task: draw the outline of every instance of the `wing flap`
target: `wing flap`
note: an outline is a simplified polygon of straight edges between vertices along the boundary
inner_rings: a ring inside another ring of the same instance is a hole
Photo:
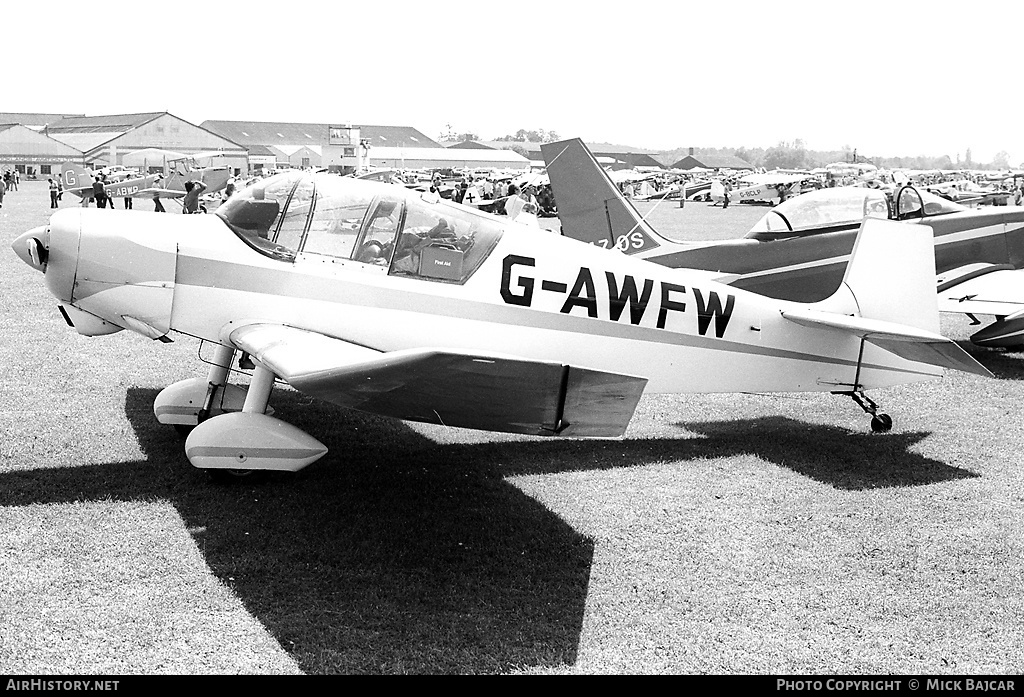
[[[937,333],[892,322],[839,314],[804,308],[797,308],[781,312],[785,318],[804,326],[837,330],[849,333],[906,359],[946,368],[955,369],[992,378],[991,373],[955,342]]]
[[[310,331],[272,324],[252,324],[235,329],[229,333],[230,342],[254,356],[297,390],[339,405],[400,419],[476,429],[536,435],[587,437],[618,437],[624,432],[648,381],[643,378],[614,374],[550,362],[531,361],[511,356],[469,353],[440,349],[421,349],[381,352]]]

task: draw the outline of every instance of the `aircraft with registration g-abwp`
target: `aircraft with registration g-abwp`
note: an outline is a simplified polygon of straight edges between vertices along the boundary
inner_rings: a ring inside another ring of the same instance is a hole
[[[824,302],[809,304],[775,300],[721,284],[708,272],[672,269],[607,251],[402,187],[321,173],[289,172],[254,183],[205,216],[156,216],[143,212],[67,209],[54,213],[47,225],[26,231],[12,245],[19,257],[41,272],[66,321],[82,335],[102,335],[128,329],[155,340],[197,339],[214,345],[209,374],[172,384],[159,394],[153,407],[157,421],[190,430],[184,449],[193,466],[219,473],[259,470],[299,470],[327,452],[316,438],[268,414],[271,390],[277,379],[308,395],[366,412],[426,423],[542,436],[621,437],[643,393],[828,391],[851,396],[871,415],[874,430],[889,430],[891,422],[864,391],[938,378],[947,367],[989,376],[989,372],[938,330],[930,228],[885,221],[866,221],[841,289]],[[250,355],[255,365],[247,390],[227,382],[237,353]]]
[[[214,193],[225,188],[230,177],[230,170],[226,167],[214,167],[194,169],[179,166],[168,176],[153,174],[104,183],[104,190],[109,198],[181,199],[186,195],[185,182],[189,180],[202,181],[206,186],[205,193]],[[79,166],[73,164],[66,165],[61,174],[64,190],[85,200],[91,200],[93,196],[93,184],[95,180],[93,173]]]

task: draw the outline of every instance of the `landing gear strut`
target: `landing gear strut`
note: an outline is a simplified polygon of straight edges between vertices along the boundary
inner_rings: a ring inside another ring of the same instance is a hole
[[[871,414],[872,418],[870,423],[872,431],[877,433],[888,432],[892,427],[892,419],[888,414],[882,413],[878,413],[878,405],[872,400],[861,390],[844,393],[849,395],[866,413]]]
[[[861,384],[860,377],[863,360],[865,341],[862,337],[860,344],[856,373],[852,386],[854,389],[848,392],[838,393],[848,395],[867,413],[872,416],[870,424],[872,432],[881,433],[890,431],[892,427],[892,419],[888,414],[878,413],[878,405],[860,389]]]

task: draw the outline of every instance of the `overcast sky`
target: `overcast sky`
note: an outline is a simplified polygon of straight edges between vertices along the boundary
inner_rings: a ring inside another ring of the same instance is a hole
[[[103,3],[19,0],[0,9],[0,50],[8,57],[0,74],[0,111],[102,114],[168,111],[197,125],[206,119],[411,125],[435,139],[447,128],[491,139],[525,128],[555,131],[561,136],[662,150],[680,147],[768,147],[800,138],[810,150],[856,148],[861,156],[963,156],[970,147],[974,162],[985,162],[1004,149],[1015,167],[1024,160],[1020,110],[1024,67],[1024,2],[847,1],[702,2],[649,0],[609,2],[459,0],[363,3],[259,0]]]

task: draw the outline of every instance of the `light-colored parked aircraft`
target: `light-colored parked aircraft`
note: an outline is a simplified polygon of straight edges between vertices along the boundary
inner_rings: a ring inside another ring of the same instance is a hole
[[[643,392],[834,392],[852,396],[871,416],[874,430],[890,429],[891,422],[863,392],[867,390],[937,378],[945,367],[988,375],[974,359],[938,332],[930,228],[885,221],[866,221],[840,291],[818,304],[780,301],[721,284],[706,272],[672,269],[603,250],[394,185],[299,171],[262,180],[228,200],[211,216],[167,216],[76,208],[57,211],[46,225],[21,234],[12,246],[19,257],[42,273],[67,322],[85,336],[130,329],[151,339],[197,338],[215,345],[210,374],[169,386],[155,399],[155,416],[163,423],[191,427],[184,449],[193,466],[214,470],[298,470],[324,455],[325,448],[317,439],[265,413],[277,378],[308,395],[376,414],[443,425],[547,436],[606,437],[622,435]],[[239,350],[252,356],[256,365],[247,392],[226,382],[233,357]]]
[[[206,186],[205,193],[213,193],[224,189],[230,177],[230,170],[226,167],[216,167],[195,169],[179,166],[173,173],[166,177],[158,174],[152,174],[105,184],[104,189],[109,198],[180,199],[186,194],[185,182],[189,180],[202,181]],[[65,165],[61,175],[65,191],[85,199],[93,199],[94,174],[76,164]]]
[[[801,193],[801,183],[815,177],[811,174],[771,173],[752,174],[741,177],[738,181],[738,185],[729,192],[729,203],[766,203],[773,204]],[[723,203],[725,199],[725,186],[721,180],[712,180],[710,187],[708,199],[715,203]]]
[[[863,187],[830,188],[804,194],[771,209],[744,239],[708,242],[678,242],[658,234],[620,194],[579,138],[542,146],[557,203],[562,234],[671,267],[697,268],[733,275],[730,285],[777,298],[812,303],[830,296],[841,284],[861,221],[868,217],[924,223],[933,228],[940,310],[968,314],[992,314],[996,321],[973,335],[970,340],[983,347],[1024,347],[1024,208],[968,209],[906,185],[889,197],[884,191]]]

